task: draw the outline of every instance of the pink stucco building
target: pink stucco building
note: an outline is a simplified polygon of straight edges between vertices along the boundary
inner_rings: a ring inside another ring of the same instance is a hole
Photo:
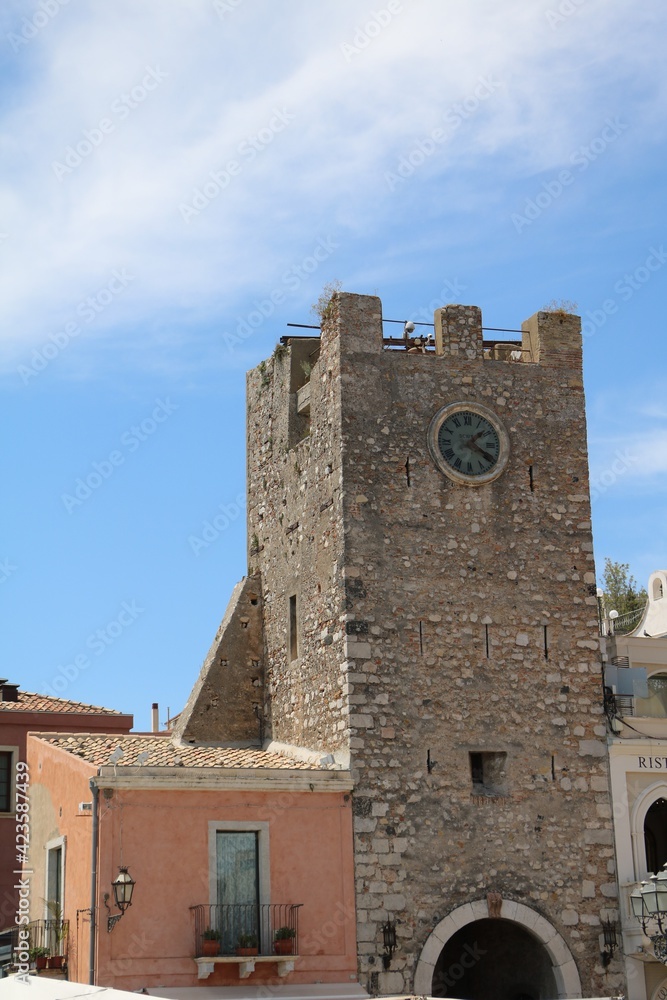
[[[49,885],[49,870],[59,866],[62,914],[69,920],[68,973],[70,979],[131,990],[160,987],[268,985],[357,982],[350,773],[330,768],[313,755],[218,746],[188,745],[168,734],[130,735],[32,734],[28,742],[33,824],[30,862],[35,918],[43,907],[41,885]],[[135,882],[131,905],[119,920],[111,885],[122,865]],[[243,942],[258,954],[236,954]],[[204,955],[206,947],[216,948],[217,955]],[[204,944],[210,928],[213,945]],[[287,943],[277,946],[276,935]]]
[[[17,848],[16,778],[18,762],[26,761],[26,739],[29,731],[58,731],[120,734],[129,732],[133,724],[133,717],[123,713],[62,698],[23,691],[16,685],[0,680],[0,930],[14,926],[18,900],[16,888]]]

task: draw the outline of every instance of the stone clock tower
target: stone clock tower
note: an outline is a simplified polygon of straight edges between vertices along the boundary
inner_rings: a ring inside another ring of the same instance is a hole
[[[603,921],[616,922],[616,892],[599,661],[579,319],[562,313],[539,313],[523,324],[522,349],[484,344],[479,309],[455,305],[436,311],[434,349],[408,350],[385,342],[378,298],[337,293],[327,309],[320,338],[290,338],[248,376],[248,526],[250,574],[261,593],[264,635],[263,677],[256,684],[267,739],[317,751],[329,767],[350,765],[353,772],[358,943],[361,982],[371,990],[514,1000],[609,994],[620,986],[618,959],[603,950]]]

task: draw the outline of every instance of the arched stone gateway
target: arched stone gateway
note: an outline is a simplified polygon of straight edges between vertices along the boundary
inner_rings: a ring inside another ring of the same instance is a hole
[[[576,964],[563,938],[547,920],[526,905],[503,899],[500,917],[490,918],[487,900],[479,900],[457,908],[440,922],[426,941],[416,969],[413,992],[418,995],[449,996],[474,1000],[550,1000],[581,997],[581,983]]]

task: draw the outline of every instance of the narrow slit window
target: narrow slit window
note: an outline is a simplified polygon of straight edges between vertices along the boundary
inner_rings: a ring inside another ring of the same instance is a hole
[[[289,598],[289,657],[290,661],[298,659],[298,629],[297,606],[297,596],[292,594]]]

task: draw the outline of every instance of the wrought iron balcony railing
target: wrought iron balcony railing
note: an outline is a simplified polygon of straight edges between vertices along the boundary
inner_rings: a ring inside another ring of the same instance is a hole
[[[67,947],[69,932],[69,921],[58,919],[46,919],[31,922],[28,927],[30,935],[30,947],[47,949],[50,956],[65,956],[67,952]]]
[[[190,907],[194,914],[195,932],[195,958],[237,955],[242,948],[241,954],[253,953],[262,956],[298,954],[298,911],[303,904],[200,904]]]

